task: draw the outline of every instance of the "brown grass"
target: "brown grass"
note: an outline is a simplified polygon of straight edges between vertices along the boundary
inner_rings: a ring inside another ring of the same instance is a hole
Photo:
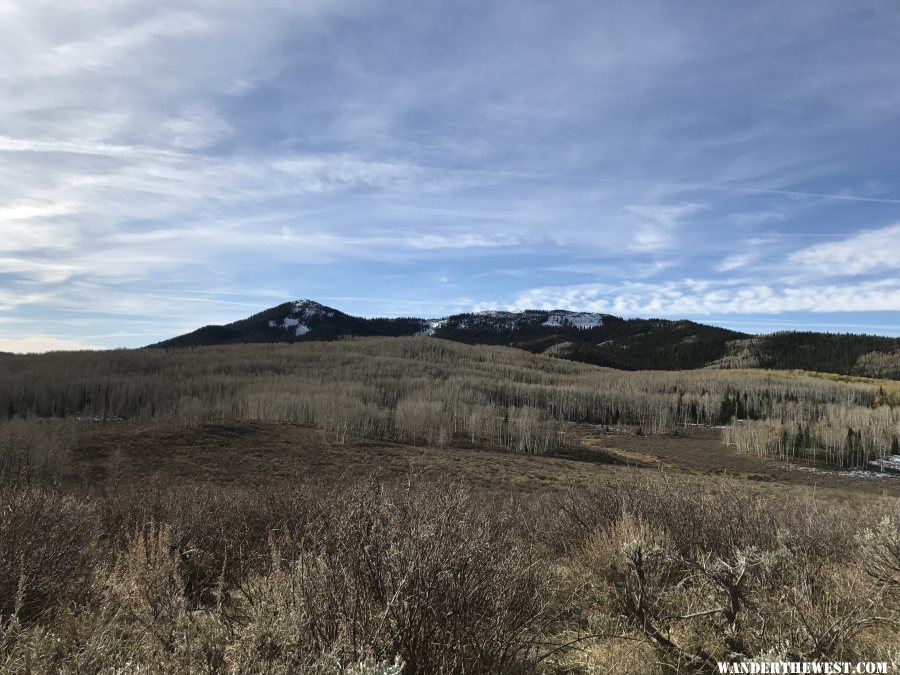
[[[0,671],[14,672],[108,673],[123,663],[139,673],[337,673],[355,663],[392,664],[399,657],[405,673],[657,673],[706,671],[711,660],[753,658],[769,654],[799,659],[888,660],[899,647],[894,626],[900,615],[900,503],[892,497],[870,498],[852,505],[808,493],[752,494],[744,481],[704,477],[683,479],[618,468],[597,488],[504,496],[413,472],[391,478],[325,478],[278,485],[239,486],[219,483],[120,482],[115,490],[66,497],[34,488],[0,489],[0,532],[5,577],[17,580],[0,587]]]
[[[430,475],[457,477],[477,488],[496,493],[538,494],[555,491],[594,487],[624,473],[664,471],[699,477],[727,477],[751,480],[746,489],[772,491],[816,488],[836,498],[863,498],[868,495],[900,495],[900,480],[855,478],[821,464],[815,472],[797,469],[777,460],[744,454],[722,443],[717,431],[692,428],[674,436],[648,436],[627,432],[609,432],[593,425],[568,425],[564,430],[562,447],[555,456],[532,456],[478,446],[420,446],[356,438],[340,443],[312,427],[284,423],[235,421],[186,429],[119,423],[98,426],[81,434],[78,447],[74,449],[65,482],[71,489],[89,483],[111,486],[150,479],[191,484],[200,481],[226,485],[289,484],[305,477],[325,480],[356,479],[374,472],[389,480],[413,470]]]

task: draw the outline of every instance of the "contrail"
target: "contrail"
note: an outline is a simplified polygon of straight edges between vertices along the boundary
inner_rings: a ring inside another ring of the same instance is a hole
[[[0,152],[12,152],[73,154],[106,157],[132,157],[143,156],[181,159],[193,157],[185,153],[158,148],[135,145],[118,145],[103,143],[84,143],[64,141],[46,141],[27,139],[19,139],[6,136],[0,136]]]
[[[495,176],[525,178],[542,178],[604,183],[614,183],[710,191],[757,194],[766,194],[858,202],[894,204],[900,204],[900,198],[884,197],[871,197],[763,188],[718,185],[705,183],[687,183],[628,179],[599,176],[585,176],[566,174],[461,168],[451,168],[431,166],[412,165],[423,170],[468,173],[476,173]]]

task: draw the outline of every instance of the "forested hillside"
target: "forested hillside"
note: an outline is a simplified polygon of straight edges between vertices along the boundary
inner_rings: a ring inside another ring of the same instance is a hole
[[[714,366],[757,367],[777,369],[795,369],[892,378],[900,377],[900,339],[869,335],[816,333],[812,332],[781,332],[728,343],[728,353]]]
[[[324,341],[345,337],[395,337],[424,335],[470,344],[509,346],[558,358],[625,370],[687,370],[707,367],[724,368],[761,368],[814,371],[885,378],[900,378],[900,339],[867,335],[802,332],[786,332],[756,336],[689,321],[654,319],[625,319],[609,315],[557,310],[528,310],[521,312],[487,312],[459,314],[440,319],[402,318],[359,318],[308,300],[280,305],[226,326],[206,326],[191,333],[158,343],[155,347],[183,347],[272,342]]]
[[[691,425],[727,426],[725,440],[746,452],[789,459],[824,460],[836,466],[857,467],[895,452],[900,438],[900,388],[873,381],[843,381],[779,372],[714,370],[628,372],[551,358],[504,347],[472,346],[423,336],[412,338],[387,338],[176,349],[67,353],[15,357],[0,364],[0,409],[10,418],[52,418],[123,419],[144,422],[172,419],[183,425],[230,419],[281,421],[314,425],[336,440],[360,437],[444,446],[464,442],[536,454],[553,453],[559,446],[561,425],[572,423],[624,428],[643,434],[670,434]]]

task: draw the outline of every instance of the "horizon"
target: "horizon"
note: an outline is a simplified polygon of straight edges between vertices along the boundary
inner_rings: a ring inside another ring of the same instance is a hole
[[[336,310],[348,315],[366,319],[414,319],[431,320],[447,318],[452,315],[432,316],[407,314],[403,315],[391,315],[377,314],[355,315],[338,307],[326,305],[311,298],[298,298],[285,301],[269,307],[262,307],[233,321],[240,321],[283,305],[310,302],[317,304],[331,310]],[[9,351],[0,349],[0,353],[20,355],[30,355],[54,352],[77,351],[105,351],[127,349],[141,349],[153,346],[153,343],[130,347],[87,347],[74,350],[50,348],[27,351]],[[685,320],[713,327],[728,328],[724,321],[722,324],[683,318],[667,318],[656,316],[618,316],[605,313],[597,313],[622,319],[667,320],[674,321]],[[763,332],[753,332],[731,327],[736,332],[747,334],[752,337],[769,335],[777,333],[794,333],[811,332],[805,329],[785,327]],[[813,332],[838,335],[842,334],[865,335],[881,337],[899,337],[876,332],[864,332],[848,330],[818,330]],[[514,313],[534,311],[541,312],[578,312],[581,310],[568,310],[560,308],[542,309],[527,309],[511,310]],[[477,310],[471,313],[489,315],[494,312],[506,312],[510,310]],[[230,321],[225,324],[209,324],[194,327],[191,331],[211,325],[227,325]],[[180,336],[170,335],[163,339],[170,339]],[[453,314],[465,314],[465,311]]]
[[[232,323],[291,297],[307,297],[355,316],[437,317],[483,310],[563,309],[642,318],[684,319],[754,334],[791,330],[900,336],[900,84],[900,5],[882,0],[859,7],[833,0],[727,6],[708,1],[687,7],[649,0],[629,4],[510,2],[483,3],[233,0],[221,6],[198,0],[54,7],[0,0],[0,24],[8,38],[0,47],[0,224],[0,352],[140,347],[208,325]]]

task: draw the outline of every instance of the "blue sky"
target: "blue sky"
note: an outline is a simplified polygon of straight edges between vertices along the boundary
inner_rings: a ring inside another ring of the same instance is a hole
[[[663,2],[404,0],[179,0],[60,3],[0,0],[0,315],[0,350],[140,346],[208,324],[232,321],[289,299],[311,298],[354,314],[436,316],[479,309],[570,308],[633,316],[686,317],[754,332],[802,328],[900,335],[900,5],[895,2]]]

